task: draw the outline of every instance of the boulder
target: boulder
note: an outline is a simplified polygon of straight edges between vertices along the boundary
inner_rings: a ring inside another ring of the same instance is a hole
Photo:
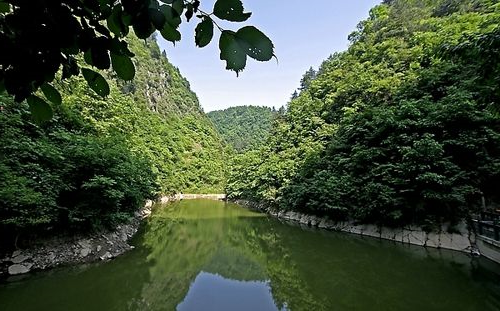
[[[14,275],[28,273],[30,270],[30,268],[24,265],[19,264],[15,264],[8,267],[8,271],[10,275]]]
[[[21,263],[30,258],[30,256],[22,254],[20,254],[17,256],[12,258],[11,260],[14,264],[18,264]]]
[[[81,257],[85,257],[87,256],[91,253],[91,249],[89,248],[82,248],[80,251],[80,255]]]

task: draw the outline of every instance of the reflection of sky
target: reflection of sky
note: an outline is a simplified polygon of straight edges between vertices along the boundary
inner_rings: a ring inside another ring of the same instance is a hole
[[[223,311],[228,310],[251,311],[260,310],[258,311],[278,310],[273,299],[268,282],[254,281],[239,281],[224,278],[221,276],[201,271],[192,284],[184,300],[177,306],[177,310],[182,311],[200,310],[209,311]]]

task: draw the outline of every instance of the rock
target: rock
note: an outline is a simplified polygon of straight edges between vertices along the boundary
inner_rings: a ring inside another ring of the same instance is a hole
[[[128,240],[128,237],[126,233],[122,233],[121,235],[121,239],[124,243],[125,242]]]
[[[441,247],[440,237],[440,233],[430,232],[426,234],[426,239],[425,246],[437,248]]]
[[[13,252],[11,257],[16,257],[20,255],[21,253],[21,251],[19,250],[17,250]]]
[[[324,229],[328,228],[328,219],[324,218],[322,218],[318,225],[319,228]]]
[[[310,225],[314,227],[316,227],[319,223],[320,222],[317,217],[313,216],[311,216],[310,221]]]
[[[91,249],[89,248],[82,248],[80,251],[80,253],[81,257],[85,257],[89,255],[91,253]]]
[[[53,262],[56,258],[56,254],[55,256],[54,252],[50,252],[48,256],[47,255],[47,259],[49,262]]]
[[[96,248],[97,252],[100,252],[102,248],[101,244],[100,246],[99,244]]]
[[[100,257],[101,260],[105,260],[113,258],[113,256],[110,252],[106,252],[103,256]]]
[[[26,255],[20,254],[19,255],[12,258],[11,260],[14,264],[18,264],[21,263],[30,258],[31,257]]]
[[[19,264],[15,264],[8,267],[8,271],[10,275],[14,275],[27,273],[31,270],[27,266]]]
[[[80,247],[85,248],[90,248],[91,246],[91,242],[88,240],[81,240],[77,242]]]

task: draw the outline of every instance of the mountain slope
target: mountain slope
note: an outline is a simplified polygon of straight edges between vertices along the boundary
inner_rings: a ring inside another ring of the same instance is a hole
[[[238,152],[254,149],[259,149],[268,137],[271,127],[271,125],[276,113],[273,109],[267,107],[247,106],[239,106],[217,111],[212,111],[207,114],[212,121],[226,143],[233,147]]]
[[[228,194],[233,197],[245,197],[269,203],[280,208],[327,215],[337,220],[352,219],[364,222],[391,225],[419,224],[428,226],[448,221],[453,224],[479,210],[482,196],[488,205],[498,203],[500,199],[494,187],[500,180],[500,119],[495,110],[500,106],[499,79],[500,6],[493,1],[483,0],[452,1],[392,0],[372,8],[368,19],[361,22],[350,36],[351,45],[347,51],[333,55],[321,65],[316,75],[290,104],[285,115],[276,121],[269,139],[259,152],[252,152],[239,157],[228,181]]]
[[[160,193],[169,194],[177,192],[223,192],[225,179],[224,156],[224,146],[216,130],[201,109],[196,96],[189,88],[189,84],[159,50],[154,39],[142,41],[130,34],[128,41],[131,49],[136,55],[136,79],[131,82],[120,81],[108,71],[111,92],[107,98],[101,98],[88,88],[86,81],[81,77],[75,77],[67,81],[61,81],[56,85],[63,97],[63,104],[53,107],[54,119],[39,126],[33,123],[27,105],[14,103],[9,97],[0,97],[0,230],[3,238],[8,239],[22,232],[45,232],[51,230],[85,229],[112,226],[125,220],[144,204],[145,199],[154,198]]]

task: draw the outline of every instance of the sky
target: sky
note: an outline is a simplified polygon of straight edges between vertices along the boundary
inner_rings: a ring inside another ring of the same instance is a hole
[[[224,109],[235,106],[249,105],[274,107],[278,108],[287,104],[291,95],[298,87],[302,76],[311,66],[315,69],[333,53],[347,49],[348,45],[347,37],[360,21],[367,18],[370,8],[380,3],[380,0],[243,0],[245,11],[253,13],[250,19],[243,23],[218,23],[225,29],[235,30],[248,25],[255,26],[267,35],[274,42],[276,59],[266,62],[258,62],[249,58],[245,70],[237,77],[235,73],[225,69],[225,62],[219,59],[218,39],[220,34],[216,29],[212,43],[201,49],[196,47],[194,41],[194,30],[198,19],[194,18],[188,23],[183,22],[180,29],[183,39],[174,45],[158,36],[158,42],[161,49],[166,51],[169,61],[179,68],[182,75],[188,79],[192,90],[196,93],[205,112]],[[215,0],[202,0],[200,9],[211,13]]]

